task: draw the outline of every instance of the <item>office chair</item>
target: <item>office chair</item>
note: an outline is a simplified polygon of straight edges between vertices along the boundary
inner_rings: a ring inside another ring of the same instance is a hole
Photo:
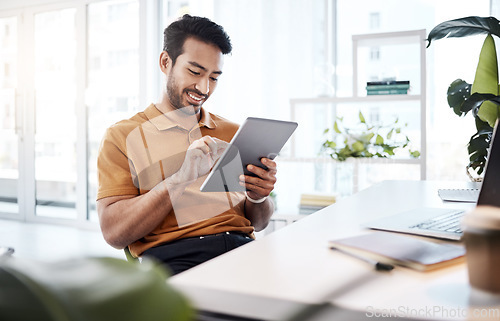
[[[127,260],[129,262],[135,263],[136,261],[138,264],[139,260],[139,259],[135,257],[131,254],[129,249],[128,246],[124,248],[124,252]]]

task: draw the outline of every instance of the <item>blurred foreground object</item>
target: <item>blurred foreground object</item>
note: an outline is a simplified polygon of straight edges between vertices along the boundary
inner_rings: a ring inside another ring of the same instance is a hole
[[[465,243],[469,278],[470,283],[474,288],[489,292],[500,293],[500,275],[498,272],[500,269],[500,207],[488,206],[477,206],[477,207],[466,214],[463,220],[464,239]]]
[[[12,320],[21,321],[29,320],[46,321],[73,321],[146,320],[192,320],[195,314],[186,298],[170,287],[166,281],[168,274],[163,268],[152,261],[145,260],[142,264],[131,263],[117,258],[89,258],[47,263],[23,260],[12,257],[0,261],[0,320],[8,321]]]

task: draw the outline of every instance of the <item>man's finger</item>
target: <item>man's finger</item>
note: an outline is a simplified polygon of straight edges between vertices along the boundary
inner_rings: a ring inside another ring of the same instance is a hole
[[[216,137],[212,137],[212,138],[217,144],[217,154],[219,155],[226,149],[229,144],[225,141],[217,138]]]
[[[274,161],[268,158],[262,158],[261,161],[269,170],[276,170],[277,168],[277,163]]]
[[[274,184],[277,180],[275,178],[269,179],[263,179],[259,177],[254,177],[250,176],[240,175],[240,178],[239,176],[240,181],[248,186],[250,186],[250,185],[259,187],[267,189],[272,189],[274,188]]]
[[[270,180],[274,182],[276,181],[276,173],[277,173],[276,169],[269,168],[266,170],[254,165],[247,165],[247,170],[255,174],[259,177],[266,180]]]
[[[216,154],[217,154],[218,147],[218,143],[210,136],[205,136],[202,138],[204,142],[209,149],[209,152],[215,155]]]
[[[241,182],[240,180],[240,185],[246,188],[247,190],[256,194],[260,196],[256,198],[256,199],[264,197],[269,196],[269,195],[273,189],[273,187],[261,187],[256,185],[250,184],[246,184],[245,182]]]

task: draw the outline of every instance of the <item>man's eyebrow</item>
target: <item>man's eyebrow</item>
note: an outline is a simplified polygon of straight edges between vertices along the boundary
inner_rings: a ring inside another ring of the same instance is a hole
[[[203,66],[199,64],[198,63],[193,61],[189,61],[188,63],[195,67],[196,67],[205,71],[207,71],[207,69]],[[222,71],[215,71],[211,73],[218,74],[222,74]]]

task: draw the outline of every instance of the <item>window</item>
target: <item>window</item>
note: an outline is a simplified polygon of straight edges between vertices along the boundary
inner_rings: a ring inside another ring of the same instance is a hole
[[[0,126],[0,135],[2,143],[0,145],[0,213],[4,213],[11,215],[19,216],[18,195],[19,163],[18,152],[19,154],[18,142],[19,138],[16,123],[15,109],[16,101],[18,45],[17,40],[17,30],[18,22],[17,17],[7,17],[5,18],[0,18],[0,27],[3,31],[0,35],[0,42],[3,48],[0,52],[0,72],[3,76],[0,80],[0,113],[1,117]]]
[[[380,49],[377,47],[371,47],[370,50],[370,60],[374,61],[378,61],[380,58]]]
[[[138,103],[139,89],[139,0],[88,1],[84,4],[61,0],[51,5],[41,5],[19,10],[18,16],[0,19],[0,41],[2,48],[0,55],[0,114],[0,132],[2,139],[0,146],[0,216],[36,221],[57,222],[64,224],[85,224],[89,220],[94,222],[98,219],[95,210],[97,150],[105,129],[118,120],[129,117],[141,107]],[[19,71],[17,61],[22,58],[23,67]]]
[[[76,112],[76,54],[75,9],[65,9],[54,11],[39,13],[35,15],[35,93],[36,116],[35,131],[35,169],[36,191],[36,215],[69,219],[75,219],[77,215],[76,210],[76,175],[77,171],[76,152],[77,123]]]
[[[370,12],[369,14],[370,24],[370,28],[371,30],[375,30],[380,28],[380,13],[378,12]]]
[[[88,4],[88,62],[90,67],[87,71],[87,81],[88,129],[88,197],[89,219],[97,222],[97,215],[95,206],[97,187],[97,168],[96,168],[98,149],[105,130],[114,123],[129,117],[146,106],[139,106],[139,5],[138,1],[123,0],[125,1],[106,1]]]

